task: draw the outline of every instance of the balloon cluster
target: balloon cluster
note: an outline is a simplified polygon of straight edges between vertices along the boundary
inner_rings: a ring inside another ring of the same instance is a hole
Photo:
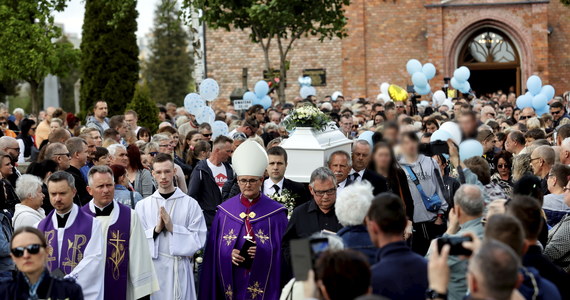
[[[306,76],[308,77],[300,77],[299,76],[298,81],[300,85],[300,95],[302,99],[306,99],[310,96],[316,96],[316,90],[312,85],[312,81],[311,77]]]
[[[264,109],[268,109],[272,104],[272,98],[267,95],[269,92],[269,86],[267,82],[263,80],[256,82],[254,88],[254,92],[248,91],[243,96],[243,100],[247,100],[252,101],[252,105],[263,105]]]
[[[459,158],[463,161],[472,157],[478,156],[482,156],[484,150],[482,145],[479,141],[472,139],[461,141],[461,131],[458,125],[453,122],[449,121],[442,124],[440,128],[433,133],[430,138],[430,142],[439,141],[446,141],[450,139],[457,145],[459,145]]]
[[[516,101],[516,104],[519,109],[523,109],[528,107],[532,107],[536,112],[537,115],[540,116],[544,114],[549,112],[549,108],[548,101],[552,99],[555,94],[555,88],[551,85],[547,85],[543,86],[540,77],[534,75],[529,77],[527,81],[527,86],[528,92],[525,94],[518,97]]]
[[[463,66],[454,71],[454,75],[451,80],[451,83],[452,87],[460,91],[461,93],[466,94],[470,93],[471,89],[470,82],[469,84],[468,80],[470,76],[470,71],[467,67]]]
[[[217,82],[213,79],[207,78],[200,84],[199,89],[199,94],[195,93],[191,93],[186,95],[184,100],[184,104],[185,108],[188,112],[196,117],[196,121],[200,124],[205,123],[213,124],[215,117],[215,113],[210,107],[206,106],[206,101],[210,102],[215,100],[219,94],[219,86]]]
[[[414,89],[418,94],[422,95],[426,95],[431,92],[431,88],[428,82],[430,80],[434,77],[436,73],[436,69],[434,65],[430,63],[427,63],[422,66],[421,62],[415,59],[412,59],[407,62],[406,67],[407,71],[412,77],[412,81],[414,85]]]
[[[390,84],[386,82],[380,84],[380,93],[377,97],[377,100],[381,100],[380,99],[384,101],[384,103],[391,101],[392,101],[389,95],[389,90]]]

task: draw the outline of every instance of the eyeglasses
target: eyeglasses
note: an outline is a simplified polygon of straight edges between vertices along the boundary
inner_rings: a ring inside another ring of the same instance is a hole
[[[531,116],[519,116],[519,120],[525,120],[533,117]]]
[[[5,122],[0,122],[0,125],[6,125],[9,123]]]
[[[153,157],[157,155],[159,153],[157,152],[150,152],[149,155],[151,155]]]
[[[12,147],[7,147],[6,149],[12,150],[20,152],[20,148],[18,147],[10,148]]]
[[[165,147],[163,148],[170,147],[171,147],[171,144],[161,144],[163,145],[159,145],[159,147]]]
[[[201,134],[205,137],[211,137],[212,135],[212,133],[208,134]]]
[[[70,153],[58,153],[60,154],[55,154],[53,155],[60,156],[65,156],[70,157]]]
[[[507,168],[508,167],[507,164],[500,164],[496,166],[498,167],[496,168],[502,168],[500,169],[504,168]]]
[[[239,179],[238,182],[243,185],[247,185],[248,184],[252,185],[259,181],[259,179]]]
[[[551,111],[551,114],[555,115],[556,113],[556,115],[562,112],[562,110],[557,110],[559,111]],[[2,124],[1,122],[0,124]]]
[[[531,158],[530,161],[531,162],[535,160],[541,159],[539,158]]]
[[[492,116],[495,117],[495,113],[489,113],[491,112],[487,113],[487,114]]]
[[[19,247],[13,248],[11,249],[11,253],[16,257],[18,258],[23,256],[24,255],[24,251],[28,251],[28,253],[34,255],[39,253],[40,248],[45,247],[39,244],[32,244],[25,247]]]
[[[335,194],[336,192],[336,188],[334,188],[327,190],[323,191],[313,190],[314,194],[317,196],[321,197],[325,195],[325,194],[330,196]]]

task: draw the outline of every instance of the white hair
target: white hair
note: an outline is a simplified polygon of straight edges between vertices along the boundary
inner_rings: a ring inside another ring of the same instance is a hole
[[[32,175],[28,174],[24,174],[17,179],[16,184],[15,192],[19,199],[22,200],[29,199],[35,197],[38,189],[42,187],[42,181],[39,177]]]
[[[127,150],[125,146],[121,144],[113,144],[107,147],[108,152],[109,150],[109,155],[114,156],[118,148],[124,149],[125,151]]]
[[[371,205],[371,203],[374,197],[372,192],[373,188],[371,184],[367,181],[363,181],[361,182],[356,182],[344,188],[339,194],[336,200],[335,207],[335,213],[340,223],[344,226],[349,226],[362,225],[366,215]]]
[[[327,102],[324,103],[322,103],[320,107],[321,110],[326,109],[330,111],[334,108],[332,107],[331,103]]]
[[[20,114],[23,116],[25,116],[25,113],[23,109],[21,108],[16,108],[15,110],[14,108],[13,115]]]

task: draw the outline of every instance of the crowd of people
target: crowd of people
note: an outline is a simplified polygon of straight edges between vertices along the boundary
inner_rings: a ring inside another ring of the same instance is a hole
[[[266,109],[257,104],[245,111],[236,111],[231,104],[217,111],[215,120],[225,122],[230,127],[226,135],[213,131],[212,124],[198,123],[194,115],[171,103],[160,107],[158,131],[140,126],[135,110],[108,117],[107,102],[97,101],[85,122],[53,106],[35,116],[16,108],[11,115],[6,106],[0,105],[0,262],[0,299],[466,299],[570,299],[570,122],[568,97],[556,97],[549,102],[551,113],[538,116],[532,108],[517,109],[513,94],[496,93],[478,98],[471,96],[453,99],[451,107],[416,105],[415,100],[389,102],[344,97],[295,99]],[[315,106],[331,118],[345,137],[352,140],[351,152],[334,151],[322,167],[306,171],[310,178],[308,185],[285,178],[289,153],[280,145],[291,134],[281,122],[299,106]],[[475,139],[482,145],[484,155],[462,159],[458,145],[448,139],[445,151],[436,150],[430,138],[446,122],[457,122],[464,140]],[[311,245],[308,273],[300,274],[299,240]],[[438,242],[465,237],[456,246]],[[365,131],[374,131],[370,139],[359,138]]]

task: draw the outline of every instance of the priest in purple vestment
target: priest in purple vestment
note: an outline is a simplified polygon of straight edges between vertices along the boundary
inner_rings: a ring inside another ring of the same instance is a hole
[[[282,205],[274,201],[261,193],[264,172],[268,164],[268,158],[264,149],[256,141],[248,140],[240,145],[234,153],[232,159],[241,193],[219,205],[207,240],[203,266],[200,280],[199,299],[234,299],[238,300],[247,299],[278,299],[281,291],[280,287],[281,241],[287,225],[287,209]],[[253,260],[250,266],[243,266],[249,258]],[[246,258],[239,254],[243,247],[246,252]],[[251,243],[249,249],[243,246]]]

